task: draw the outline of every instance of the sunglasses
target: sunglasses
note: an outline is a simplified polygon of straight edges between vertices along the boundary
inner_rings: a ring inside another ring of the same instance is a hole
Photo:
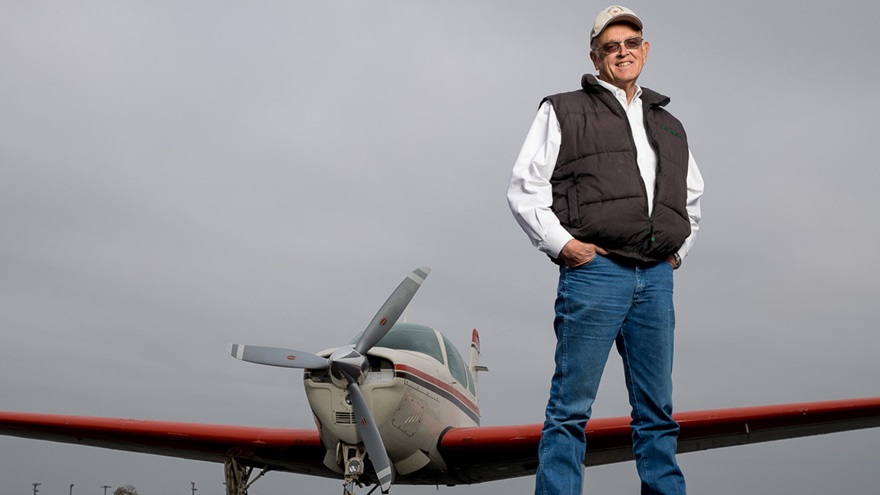
[[[605,43],[593,50],[604,55],[614,54],[620,51],[621,46],[625,46],[628,50],[634,50],[640,47],[644,41],[643,38],[637,36],[626,39],[622,41],[614,41]]]

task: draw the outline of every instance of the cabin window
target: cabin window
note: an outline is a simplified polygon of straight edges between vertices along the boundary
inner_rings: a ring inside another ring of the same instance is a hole
[[[460,355],[456,348],[444,336],[444,344],[445,344],[448,361],[449,369],[454,379],[458,381],[463,387],[468,387],[468,382],[466,368]]]
[[[475,380],[469,368],[466,367],[467,376],[468,380],[468,386],[467,384],[468,389],[472,395],[476,396]]]

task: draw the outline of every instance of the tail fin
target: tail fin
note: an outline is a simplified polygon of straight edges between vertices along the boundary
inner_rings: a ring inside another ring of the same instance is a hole
[[[477,330],[473,328],[471,347],[469,361],[469,369],[475,382],[475,389],[478,394],[478,373],[481,372],[488,371],[488,367],[480,365],[480,338]]]

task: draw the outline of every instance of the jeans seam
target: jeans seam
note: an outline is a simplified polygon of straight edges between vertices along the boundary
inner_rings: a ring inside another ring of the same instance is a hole
[[[644,426],[644,418],[641,409],[641,404],[635,386],[635,380],[632,373],[632,367],[627,345],[625,332],[621,331],[621,339],[623,343],[623,350],[626,357],[624,365],[628,391],[632,408],[632,418],[635,426]],[[634,272],[635,278],[633,297],[635,299],[644,288],[642,285],[642,270],[637,267]],[[639,458],[635,459],[637,467],[641,463],[643,470],[646,472],[650,471],[650,462],[644,455]],[[633,444],[635,455],[635,446],[637,439],[641,442],[642,436],[637,428],[632,428]]]
[[[563,317],[562,322],[561,349],[561,378],[559,388],[559,396],[554,404],[554,411],[558,418],[559,405],[565,395],[564,393],[567,379],[567,359],[568,337],[569,330],[568,325],[569,322],[567,317]],[[567,296],[563,296],[563,303],[566,315],[570,314],[569,299]],[[563,294],[567,294],[567,276],[563,281]]]
[[[641,404],[639,400],[638,395],[635,391],[635,384],[632,375],[631,363],[627,345],[625,335],[621,332],[622,349],[624,357],[624,368],[626,383],[632,409],[633,420],[636,425],[643,425],[644,421],[643,415],[641,411]],[[635,459],[637,465],[642,462],[643,469],[647,471],[650,469],[650,463],[643,455],[641,458]],[[641,436],[638,430],[633,427],[632,431],[634,446],[636,441],[636,436],[640,440]]]

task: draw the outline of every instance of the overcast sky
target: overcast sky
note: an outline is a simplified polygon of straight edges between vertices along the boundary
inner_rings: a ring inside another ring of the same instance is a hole
[[[226,341],[319,350],[345,343],[362,329],[407,272],[424,264],[434,269],[408,310],[408,320],[434,326],[466,350],[472,327],[481,331],[484,364],[492,371],[481,376],[483,425],[542,422],[553,363],[552,305],[557,270],[528,241],[507,210],[505,195],[509,173],[542,96],[576,88],[590,65],[587,33],[602,3],[577,1],[73,2],[1,0],[0,16],[0,409],[277,427],[312,426],[299,372],[248,365],[226,355]],[[880,8],[876,2],[669,2],[628,3],[641,17],[652,49],[640,83],[672,97],[668,109],[683,121],[706,183],[701,231],[694,249],[676,275],[677,330],[674,400],[679,411],[880,395],[876,311],[880,297],[877,140],[880,76],[874,48]],[[692,493],[733,494],[874,493],[880,484],[880,430],[863,431],[683,455],[679,458]],[[202,495],[223,493],[221,465],[0,437],[0,493],[26,495],[38,481],[42,495],[101,494],[100,485],[134,484],[143,495],[188,494],[193,480]],[[250,494],[339,493],[341,482],[271,472]],[[587,470],[587,493],[632,494],[639,488],[634,466],[628,463]],[[598,417],[629,414],[619,359],[611,358],[593,414]],[[441,493],[490,495],[531,492],[532,477],[492,484],[440,489]],[[437,494],[434,488],[397,486],[393,494]]]

